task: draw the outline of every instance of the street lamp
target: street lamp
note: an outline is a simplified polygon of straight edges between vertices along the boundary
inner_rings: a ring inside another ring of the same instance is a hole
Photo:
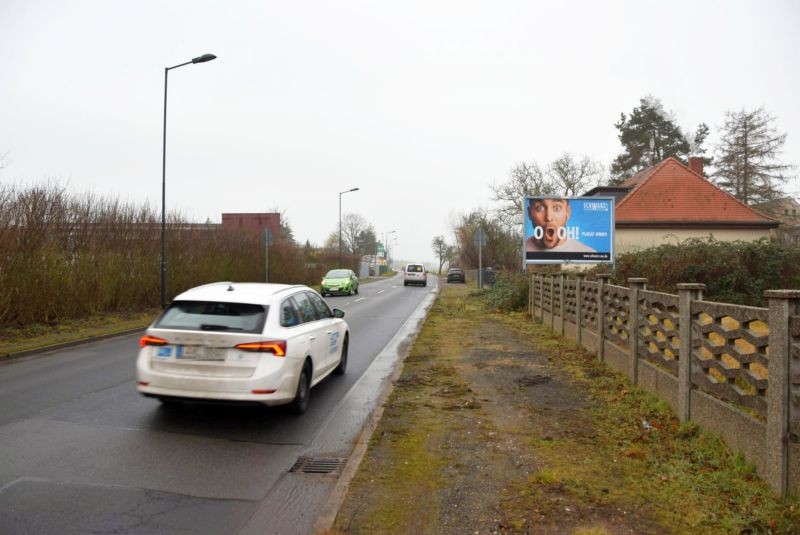
[[[341,203],[342,195],[346,193],[358,191],[360,188],[356,187],[339,193],[339,265],[341,268],[342,262],[342,214]]]
[[[394,230],[383,233],[382,239],[382,243],[384,247],[384,258],[386,265],[386,270],[389,271],[388,252],[388,238],[389,234],[396,233],[396,230]]]
[[[168,76],[169,70],[184,66],[190,64],[207,62],[216,59],[216,56],[212,54],[205,54],[189,61],[175,66],[165,68],[164,101],[163,140],[162,153],[162,198],[161,231],[161,303],[162,309],[166,308],[166,263],[165,240],[166,233],[165,214],[165,176],[166,154],[166,134],[167,112],[167,98]]]
[[[388,247],[388,243],[387,246],[387,265],[388,267],[391,261],[390,254],[390,249],[393,249],[394,247],[397,243],[397,239],[398,238],[394,237],[391,240],[391,247]]]

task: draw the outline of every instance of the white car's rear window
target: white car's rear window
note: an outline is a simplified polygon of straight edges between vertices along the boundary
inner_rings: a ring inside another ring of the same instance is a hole
[[[172,303],[153,326],[157,328],[170,329],[206,331],[232,331],[246,333],[262,333],[268,311],[268,307],[256,304],[196,301],[178,301]]]

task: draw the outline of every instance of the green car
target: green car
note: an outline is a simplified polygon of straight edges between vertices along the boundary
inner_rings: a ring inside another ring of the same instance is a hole
[[[358,294],[359,280],[353,271],[348,269],[335,269],[329,271],[322,279],[320,292],[322,296],[335,295],[333,294],[348,295]]]

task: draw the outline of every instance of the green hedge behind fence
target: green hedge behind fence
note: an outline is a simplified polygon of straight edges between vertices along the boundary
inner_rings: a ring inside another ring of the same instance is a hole
[[[93,195],[69,196],[61,186],[51,184],[43,186],[20,186],[0,185],[0,326],[48,322],[116,311],[141,310],[160,306],[160,211]],[[191,225],[172,213],[167,224],[168,298],[196,285],[220,280],[243,281],[264,281],[264,245],[258,232],[226,231],[216,225]],[[270,249],[270,282],[314,284],[318,282],[320,266],[306,269],[301,250],[290,244],[278,240]]]
[[[769,289],[800,289],[800,248],[772,242],[766,239],[755,241],[719,241],[712,238],[702,239],[690,239],[677,244],[666,244],[636,252],[617,255],[616,268],[612,276],[612,283],[626,287],[628,277],[647,277],[649,289],[676,294],[676,283],[702,283],[708,285],[703,298],[714,301],[756,306],[767,306],[762,292]],[[610,272],[609,267],[592,269],[593,272]]]

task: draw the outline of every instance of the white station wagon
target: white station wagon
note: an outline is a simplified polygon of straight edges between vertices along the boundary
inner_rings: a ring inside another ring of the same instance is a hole
[[[347,363],[349,334],[343,311],[329,308],[319,294],[307,286],[258,283],[219,282],[194,288],[180,294],[149,328],[141,339],[137,365],[137,389],[142,394],[162,401],[197,400],[252,402],[267,405],[291,404],[293,412],[302,413],[308,407],[310,388],[332,373],[344,374]]]

